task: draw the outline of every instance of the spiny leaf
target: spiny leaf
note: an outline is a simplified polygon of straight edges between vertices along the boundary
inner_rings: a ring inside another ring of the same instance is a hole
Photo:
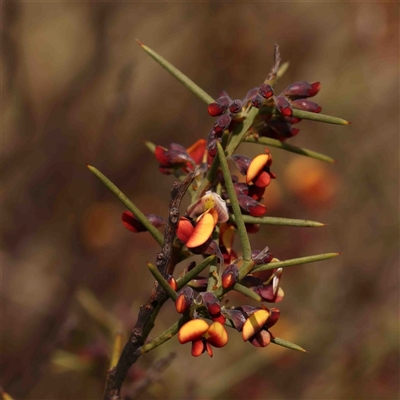
[[[310,112],[301,110],[293,109],[293,111],[292,116],[298,118],[315,121],[329,123],[329,124],[348,125],[351,123],[341,118],[327,115],[323,114]]]
[[[213,103],[214,99],[208,94],[189,78],[169,62],[152,49],[144,45],[138,40],[136,39],[137,42],[146,53],[148,54],[165,69],[184,85],[186,87],[207,104]]]
[[[285,226],[302,227],[322,227],[327,225],[325,224],[314,221],[306,220],[294,219],[275,217],[255,217],[248,215],[243,215],[243,220],[245,223],[258,224],[265,224]],[[232,214],[229,219],[235,222],[235,218]]]
[[[276,268],[283,268],[291,266],[298,265],[320,261],[329,259],[337,256],[342,253],[326,253],[324,254],[316,255],[298,258],[283,261],[275,262],[271,262],[267,264],[263,264],[255,268],[252,272],[256,272],[275,269]]]
[[[276,81],[277,81],[285,74],[289,67],[290,63],[288,62],[283,62],[285,63],[281,64],[277,72],[277,74]]]
[[[271,342],[278,345],[294,350],[302,352],[308,353],[308,351],[298,345],[280,338],[276,337],[272,339],[271,338]]]
[[[227,162],[224,151],[220,143],[218,141],[217,146],[219,159],[225,182],[226,189],[228,193],[237,226],[242,247],[243,255],[243,259],[247,261],[251,260],[251,248],[240,208],[234,188],[232,181],[232,179]]]
[[[110,190],[124,205],[128,210],[132,212],[136,219],[140,221],[154,238],[158,242],[161,247],[164,240],[163,236],[156,227],[152,225],[145,215],[126,197],[124,193],[96,168],[90,165],[86,164],[89,170]]]
[[[253,137],[248,137],[243,141],[250,143],[254,143],[272,147],[278,148],[301,155],[307,156],[312,158],[332,163],[336,161],[330,157],[320,153],[314,151],[288,144],[289,143],[278,141],[280,140],[264,137],[255,138]]]
[[[156,147],[157,146],[153,143],[149,141],[146,141],[144,142],[146,147],[148,148],[150,152],[154,154]]]

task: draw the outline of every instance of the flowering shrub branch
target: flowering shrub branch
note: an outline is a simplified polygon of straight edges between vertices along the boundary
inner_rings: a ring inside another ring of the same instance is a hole
[[[295,82],[276,95],[275,84],[288,68],[288,63],[282,64],[278,46],[275,46],[273,67],[263,83],[248,92],[244,99],[231,99],[225,91],[215,100],[170,63],[150,48],[138,42],[144,51],[197,96],[206,103],[208,112],[215,120],[206,140],[200,139],[187,149],[176,142],[166,147],[146,142],[146,146],[154,155],[159,164],[159,171],[166,175],[174,175],[177,180],[172,188],[167,223],[157,214],[144,214],[106,177],[93,166],[87,167],[128,209],[122,214],[122,224],[133,233],[148,231],[162,248],[156,257],[155,265],[148,263],[148,268],[156,280],[148,302],[140,308],[137,321],[125,346],[121,353],[121,336],[117,336],[104,395],[105,400],[120,400],[120,390],[129,368],[139,357],[178,335],[178,341],[182,344],[191,343],[191,354],[196,357],[206,353],[212,357],[214,349],[224,347],[229,339],[226,326],[242,333],[242,339],[257,347],[265,347],[272,343],[305,353],[302,347],[274,336],[270,330],[278,321],[281,312],[275,307],[267,307],[264,303],[279,303],[285,295],[281,286],[282,268],[333,258],[340,253],[329,253],[280,261],[271,254],[267,246],[261,250],[252,249],[249,235],[258,232],[261,224],[283,225],[297,227],[322,227],[326,224],[314,221],[265,216],[267,209],[263,202],[264,194],[276,176],[271,170],[273,161],[271,152],[267,148],[253,159],[235,152],[242,142],[254,143],[276,148],[328,162],[335,162],[329,156],[288,144],[284,141],[300,132],[294,126],[304,119],[347,126],[348,121],[320,113],[321,107],[309,99],[319,92],[321,83]],[[169,298],[174,302],[177,313],[181,315],[174,324],[157,337],[147,341],[160,308]],[[232,307],[223,302],[224,296],[233,290],[257,302],[261,306],[239,305]],[[177,264],[195,254],[201,254],[204,259],[199,263],[191,262],[180,276],[175,278],[174,271]],[[187,191],[192,202],[182,217],[179,210],[182,198]],[[228,161],[234,163],[242,176],[233,175],[229,168]],[[233,241],[236,233],[240,241],[240,249],[234,248]],[[165,224],[164,236],[157,229]],[[207,277],[201,274],[208,269]]]

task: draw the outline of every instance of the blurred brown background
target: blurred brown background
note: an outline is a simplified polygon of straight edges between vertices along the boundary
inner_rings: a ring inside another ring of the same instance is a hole
[[[253,348],[232,331],[228,347],[215,351],[214,357],[191,358],[189,345],[179,346],[176,338],[139,360],[130,378],[142,378],[153,362],[175,350],[177,357],[156,382],[142,391],[141,399],[399,399],[399,168],[399,2],[193,3],[8,2],[2,4],[2,243],[1,386],[17,399],[95,399],[101,397],[113,332],[121,321],[125,335],[133,325],[139,305],[146,301],[152,282],[144,261],[153,261],[158,248],[147,234],[132,235],[119,222],[123,206],[84,168],[87,161],[108,175],[145,213],[155,212],[165,217],[173,178],[159,175],[156,162],[141,143],[145,139],[167,146],[172,140],[187,146],[206,135],[212,123],[204,104],[170,76],[138,47],[135,38],[152,47],[215,97],[224,88],[234,98],[243,98],[247,90],[261,84],[272,64],[273,43],[279,43],[283,58],[292,64],[278,86],[281,90],[296,80],[322,81],[322,90],[316,99],[325,113],[349,119],[353,125],[343,127],[302,121],[299,135],[289,142],[331,155],[338,163],[330,165],[271,148],[277,178],[266,191],[268,215],[311,219],[329,223],[329,227],[315,229],[264,226],[251,240],[255,249],[268,245],[275,256],[281,259],[341,250],[341,258],[284,270],[282,284],[287,296],[279,306],[283,316],[272,332],[307,348],[310,354],[298,353],[272,345],[265,349]],[[176,314],[168,302],[155,327],[155,335],[175,321]],[[318,189],[307,189],[307,177],[317,173]],[[249,144],[239,151],[251,156],[263,149]],[[240,297],[230,297],[233,305],[244,303]],[[128,381],[127,394],[136,389]]]

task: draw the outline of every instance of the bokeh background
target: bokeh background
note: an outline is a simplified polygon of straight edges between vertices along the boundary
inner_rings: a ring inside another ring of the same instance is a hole
[[[260,3],[184,2],[13,2],[2,3],[2,185],[1,386],[16,399],[100,399],[115,331],[121,328],[125,338],[135,321],[139,305],[146,301],[153,282],[144,262],[153,261],[158,248],[148,234],[133,235],[121,225],[122,204],[84,167],[87,162],[97,167],[118,185],[144,212],[166,215],[173,178],[160,175],[155,161],[142,143],[146,139],[165,146],[174,140],[187,147],[200,137],[205,137],[213,121],[202,102],[183,87],[138,47],[135,37],[162,54],[214,97],[224,88],[234,98],[243,98],[248,89],[260,85],[270,69],[274,43],[279,43],[283,59],[290,62],[290,68],[278,86],[282,89],[296,80],[322,81],[322,89],[316,98],[324,113],[350,119],[351,126],[337,126],[302,121],[299,135],[289,142],[331,155],[338,163],[328,164],[271,148],[277,178],[265,192],[268,215],[319,220],[331,226],[313,229],[265,226],[251,239],[254,249],[268,245],[275,256],[282,259],[335,251],[344,253],[335,259],[284,270],[282,284],[286,297],[280,305],[281,319],[272,332],[278,336],[302,345],[311,352],[305,355],[272,345],[260,350],[248,344],[232,331],[228,347],[215,351],[214,357],[191,358],[189,345],[180,346],[176,339],[141,358],[132,370],[124,393],[146,399],[399,399],[399,2],[268,2]],[[161,332],[177,319],[172,304],[166,305],[158,320],[153,334]],[[252,157],[262,149],[256,145],[245,145],[239,151]],[[156,372],[161,358],[165,363],[165,371]],[[241,304],[241,298],[230,296],[232,304]]]

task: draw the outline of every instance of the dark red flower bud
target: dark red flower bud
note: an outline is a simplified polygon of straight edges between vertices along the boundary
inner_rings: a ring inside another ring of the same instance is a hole
[[[223,114],[217,119],[214,125],[214,132],[217,134],[221,133],[226,130],[229,126],[232,120],[231,116],[228,114]]]
[[[284,117],[284,120],[291,124],[295,124],[301,122],[302,119],[296,117],[290,116],[292,117]]]
[[[209,311],[210,316],[217,315],[221,312],[221,308],[220,304],[218,300],[214,294],[210,292],[206,292],[201,294],[205,307],[206,306],[208,313]]]
[[[265,215],[267,210],[265,206],[264,205],[259,203],[251,197],[243,195],[238,195],[237,197],[240,207],[251,215],[255,217],[259,217]]]
[[[292,114],[292,109],[290,104],[286,97],[282,96],[275,96],[274,99],[275,105],[278,111],[284,116],[291,116]]]
[[[168,174],[171,168],[181,167],[189,164],[194,168],[196,165],[195,161],[191,158],[186,149],[182,146],[173,142],[168,150],[160,146],[156,146],[154,154],[160,164],[160,168],[161,172]]]
[[[224,271],[222,274],[221,278],[222,282],[222,288],[227,289],[234,286],[238,281],[239,277],[239,272],[238,268],[236,264],[230,264]]]
[[[260,229],[260,224],[253,224],[247,223],[246,225],[245,223],[246,231],[247,233],[252,234],[257,233]]]
[[[247,104],[250,100],[251,101],[254,96],[257,95],[258,91],[259,91],[259,87],[255,87],[255,88],[249,90],[246,95],[244,99],[243,100],[243,104]]]
[[[217,152],[217,142],[216,133],[213,131],[215,130],[211,130],[208,135],[207,144],[207,149],[209,156],[214,157],[216,157],[215,156]]]
[[[288,96],[293,99],[300,98],[312,97],[314,96],[319,92],[320,88],[320,83],[318,82],[310,83],[303,81],[301,82],[296,82],[288,86],[282,93],[282,95]]]
[[[300,99],[296,100],[293,100],[291,103],[293,108],[316,113],[319,113],[322,109],[318,104],[309,100],[305,99]]]
[[[248,168],[252,160],[248,157],[241,155],[236,154],[231,156],[232,161],[234,162],[236,166],[239,170],[242,175],[246,175],[247,171]]]
[[[136,233],[143,232],[147,231],[143,224],[129,211],[122,212],[122,222],[125,227],[129,230]],[[158,227],[165,225],[165,220],[161,217],[157,215],[153,214],[145,214],[148,220],[151,222],[153,226]]]
[[[258,131],[259,135],[277,139],[282,141],[288,138],[295,136],[299,131],[298,129],[292,127],[291,123],[281,119],[273,119],[268,122],[265,126]]]
[[[175,306],[178,313],[182,314],[190,308],[193,302],[194,294],[193,290],[190,286],[185,286],[178,294],[178,296],[175,301]]]
[[[229,109],[231,113],[236,114],[242,111],[242,101],[238,99],[237,99],[233,101],[232,101],[229,106]]]
[[[259,91],[260,95],[266,99],[268,99],[272,97],[274,93],[273,90],[272,86],[266,83],[264,83],[264,84],[260,86]]]
[[[251,102],[252,106],[256,108],[261,108],[264,103],[264,98],[261,94],[257,93],[252,99]]]
[[[220,97],[214,102],[208,105],[208,114],[214,117],[222,115],[227,109],[231,101],[231,99],[227,96],[223,96],[221,97]]]

